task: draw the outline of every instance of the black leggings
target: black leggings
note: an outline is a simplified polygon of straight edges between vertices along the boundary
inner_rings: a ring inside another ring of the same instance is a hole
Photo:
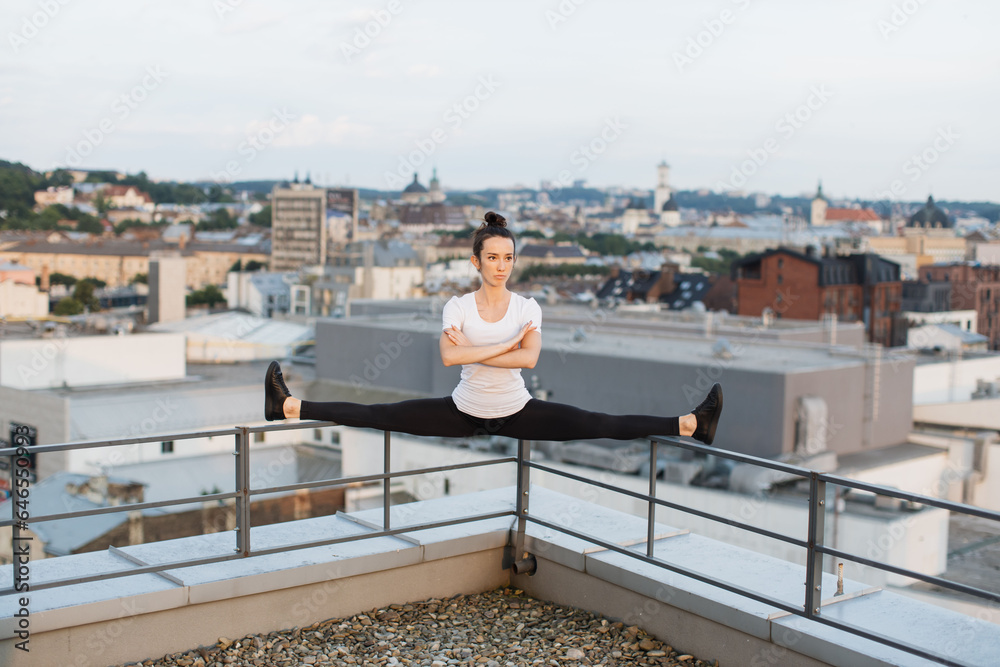
[[[411,400],[394,403],[368,405],[343,402],[301,402],[300,419],[331,421],[347,426],[371,428],[423,436],[456,437],[495,435],[521,439],[559,441],[606,438],[620,440],[630,440],[656,435],[679,436],[679,417],[660,417],[641,415],[611,415],[593,412],[562,404],[532,399],[518,412],[508,416],[494,419],[482,419],[460,412],[451,397]]]

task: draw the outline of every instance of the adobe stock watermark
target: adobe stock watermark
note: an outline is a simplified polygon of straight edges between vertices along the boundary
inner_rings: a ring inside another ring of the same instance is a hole
[[[691,65],[716,43],[730,25],[734,24],[738,17],[738,13],[728,8],[721,10],[717,16],[703,21],[703,28],[693,36],[689,37],[686,44],[682,50],[675,50],[672,55],[679,73],[684,73],[685,68]],[[742,11],[748,9],[752,0],[730,0]]]
[[[406,154],[399,155],[396,172],[386,171],[383,176],[388,187],[398,189],[409,183],[411,175],[434,154],[439,146],[448,140],[450,132],[458,131],[480,107],[486,101],[491,98],[496,91],[502,84],[491,75],[479,76],[477,84],[472,92],[454,103],[443,113],[442,120],[446,127],[438,126],[423,138],[414,141],[415,149]]]
[[[74,145],[67,148],[65,163],[73,167],[80,167],[83,163],[83,159],[90,155],[133,113],[168,76],[158,64],[146,67],[145,74],[139,82],[129,90],[117,97],[110,105],[110,114],[99,121],[95,127],[84,130],[82,139]]]
[[[545,16],[551,30],[555,31],[559,25],[566,22],[571,16],[575,14],[578,8],[584,4],[588,0],[561,0],[554,9],[546,9]]]
[[[902,29],[922,7],[926,4],[927,0],[903,0],[902,2],[894,3],[888,18],[881,18],[875,23],[884,40],[888,40],[892,34]]]
[[[68,4],[71,0],[39,0],[37,4],[38,10],[29,15],[23,16],[19,28],[8,32],[8,40],[15,54],[31,40],[39,34],[60,12],[62,7]]]
[[[748,182],[781,148],[783,141],[788,141],[813,118],[816,112],[823,108],[834,95],[823,83],[811,87],[805,100],[793,109],[780,116],[774,123],[774,134],[766,139],[760,146],[746,150],[749,157],[733,167],[728,181],[720,181],[715,185],[718,192],[743,188]]]
[[[259,123],[256,129],[250,132],[237,147],[237,153],[243,159],[236,159],[228,160],[223,170],[210,172],[212,180],[218,183],[228,183],[241,174],[246,166],[253,162],[257,155],[265,149],[293,122],[297,120],[297,116],[284,108],[273,110],[272,116],[262,123]]]
[[[234,11],[243,4],[244,0],[214,0],[213,4],[213,8],[217,16],[220,20],[225,18],[226,15]]]
[[[389,0],[384,9],[377,9],[372,12],[372,18],[362,25],[355,27],[353,35],[350,41],[341,41],[340,50],[346,61],[350,64],[354,57],[361,55],[362,51],[372,44],[392,22],[395,16],[401,13],[403,6],[401,0]]]
[[[594,137],[579,146],[569,157],[570,164],[576,167],[575,172],[569,169],[562,169],[553,181],[566,188],[581,174],[587,171],[594,162],[607,151],[610,145],[616,142],[629,126],[617,116],[610,118],[606,118],[603,127]]]
[[[920,180],[929,169],[939,161],[944,154],[951,150],[961,135],[955,131],[952,125],[937,128],[934,138],[923,148],[909,157],[902,163],[900,170],[910,183],[915,183]],[[908,188],[903,178],[895,178],[885,188],[876,192],[874,198],[878,200],[897,200],[906,195]]]

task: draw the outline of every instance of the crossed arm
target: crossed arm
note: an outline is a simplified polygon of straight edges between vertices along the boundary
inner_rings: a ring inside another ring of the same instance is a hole
[[[453,327],[445,330],[440,337],[441,358],[445,366],[479,363],[490,366],[502,368],[533,368],[537,362],[541,346],[541,335],[535,330],[535,326],[530,322],[522,327],[518,334],[508,341],[491,345],[473,346],[461,331]]]

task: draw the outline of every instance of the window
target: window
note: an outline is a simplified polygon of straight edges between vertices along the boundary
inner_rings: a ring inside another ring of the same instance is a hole
[[[777,282],[778,284],[782,284],[783,282],[783,276],[782,274],[778,274],[777,277]]]
[[[783,258],[778,258],[778,260],[777,264],[779,269],[782,269],[783,267]]]
[[[161,443],[161,453],[165,454],[174,453],[174,441],[165,441]]]
[[[314,440],[320,442],[322,441],[322,429],[314,429]]]

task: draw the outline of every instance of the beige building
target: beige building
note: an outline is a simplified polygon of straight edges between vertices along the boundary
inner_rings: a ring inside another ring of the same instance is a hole
[[[14,262],[31,268],[36,274],[44,276],[59,272],[79,279],[91,277],[104,281],[110,287],[126,286],[137,274],[149,274],[149,258],[158,252],[179,250],[178,245],[161,242],[134,242],[114,240],[100,240],[84,243],[76,243],[54,235],[45,241],[35,240],[16,243],[0,251],[0,262]],[[270,257],[260,245],[244,245],[232,243],[189,243],[179,251],[187,261],[186,286],[196,290],[207,284],[225,285],[227,272],[237,260],[267,263]]]
[[[101,193],[108,201],[112,208],[126,208],[143,209],[151,212],[155,209],[155,205],[150,196],[133,186],[110,185],[104,188]]]
[[[276,186],[272,192],[272,251],[270,261],[270,271],[299,271],[303,266],[322,265],[326,263],[327,245],[326,204],[327,192],[325,188],[315,188],[311,185],[295,183],[292,187],[284,188]]]
[[[556,266],[564,264],[582,264],[586,262],[588,254],[576,244],[545,245],[533,243],[524,245],[517,253],[517,263],[521,268],[538,264],[549,266]]]
[[[932,264],[958,262],[966,259],[967,245],[965,238],[912,233],[905,236],[893,236],[865,237],[865,247],[860,251],[874,253],[900,264],[904,277],[915,278],[921,267]]]
[[[9,280],[2,280],[0,284],[0,317],[23,318],[40,318],[49,315],[49,302],[48,295],[33,285],[25,285]]]
[[[71,206],[74,199],[74,188],[67,186],[63,187],[50,187],[45,190],[36,191],[34,194],[35,201],[38,206],[42,208],[57,204],[61,204],[67,206]]]

